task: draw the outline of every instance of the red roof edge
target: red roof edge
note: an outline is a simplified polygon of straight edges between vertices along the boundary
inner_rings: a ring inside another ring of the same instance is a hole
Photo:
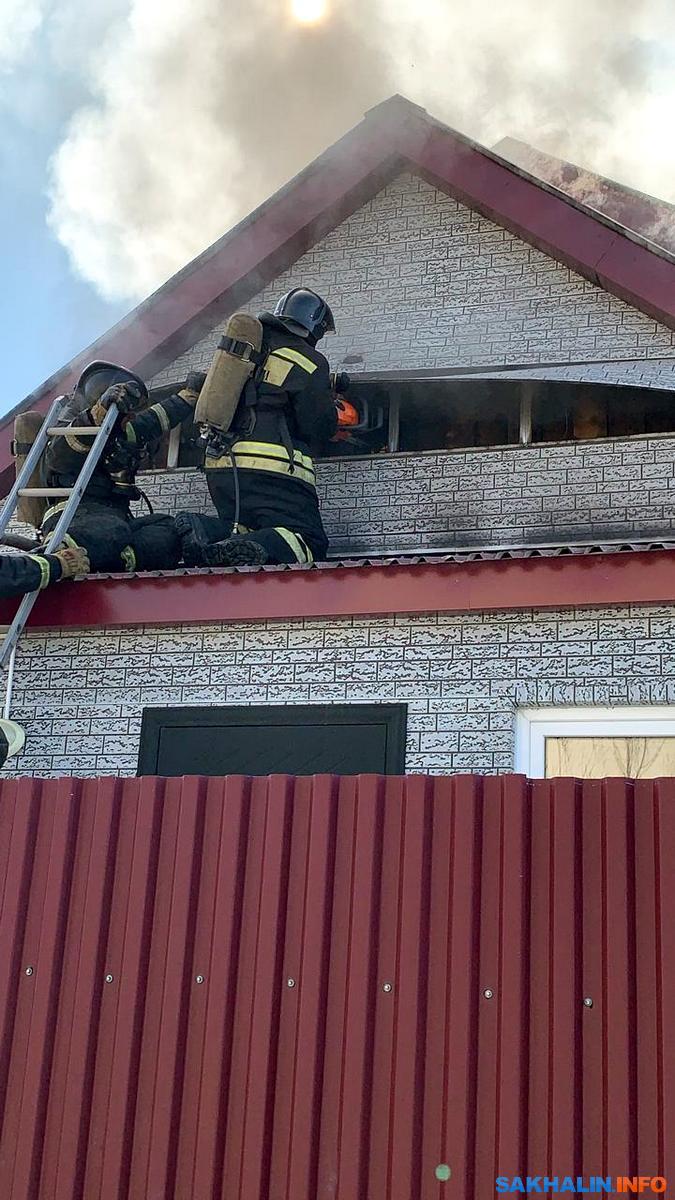
[[[369,566],[320,570],[184,575],[173,577],[140,576],[58,584],[39,598],[28,624],[32,630],[198,624],[249,620],[320,619],[400,613],[498,611],[513,609],[556,608],[675,603],[675,552],[666,550],[592,556],[406,565]],[[7,600],[0,602],[0,623],[10,623],[16,605]]]

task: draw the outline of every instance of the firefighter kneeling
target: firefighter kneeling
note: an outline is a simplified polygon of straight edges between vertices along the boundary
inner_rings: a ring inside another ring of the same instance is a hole
[[[203,373],[192,373],[179,393],[149,406],[146,384],[135,374],[114,364],[94,362],[85,369],[76,385],[70,408],[73,426],[101,425],[111,404],[117,404],[120,416],[83,496],[69,530],[68,543],[84,547],[89,555],[92,571],[121,571],[174,569],[180,560],[180,542],[172,517],[162,514],[132,517],[129,503],[142,497],[135,484],[135,474],[153,443],[158,443],[163,434],[192,415],[204,377]],[[49,487],[73,487],[91,445],[74,434],[52,438],[45,451],[44,472]],[[47,535],[54,530],[66,501],[50,507],[42,520],[41,533]]]
[[[327,360],[316,349],[316,344],[335,324],[328,304],[310,289],[294,289],[280,300],[273,313],[264,313],[257,319],[240,313],[231,318],[208,375],[194,416],[205,428],[206,443],[205,470],[210,494],[219,517],[182,513],[176,519],[186,565],[257,565],[265,563],[298,563],[306,566],[325,557],[328,545],[319,510],[312,457],[335,433],[337,426],[336,399],[332,389]]]

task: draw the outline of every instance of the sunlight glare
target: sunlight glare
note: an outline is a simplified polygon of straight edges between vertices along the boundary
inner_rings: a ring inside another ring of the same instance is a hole
[[[292,14],[295,20],[303,24],[315,24],[322,20],[326,15],[327,11],[327,0],[292,0]]]

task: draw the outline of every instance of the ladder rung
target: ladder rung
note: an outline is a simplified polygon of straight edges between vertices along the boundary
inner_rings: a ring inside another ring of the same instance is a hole
[[[94,437],[98,435],[99,431],[99,427],[95,426],[85,426],[81,427],[71,426],[58,426],[48,428],[46,433],[50,436],[65,436],[69,435],[84,436],[90,436]]]
[[[18,493],[20,496],[49,498],[64,497],[68,497],[73,494],[74,488],[21,488]]]

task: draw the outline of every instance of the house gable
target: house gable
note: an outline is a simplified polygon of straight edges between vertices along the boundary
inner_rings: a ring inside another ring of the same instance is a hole
[[[334,367],[370,371],[557,363],[675,358],[675,333],[504,228],[409,171],[404,172],[306,252],[244,307],[255,313],[271,308],[283,292],[302,283],[330,299],[339,333],[322,344]],[[228,308],[224,308],[212,330],[156,374],[151,382],[157,386],[183,379],[188,370],[209,365]]]

